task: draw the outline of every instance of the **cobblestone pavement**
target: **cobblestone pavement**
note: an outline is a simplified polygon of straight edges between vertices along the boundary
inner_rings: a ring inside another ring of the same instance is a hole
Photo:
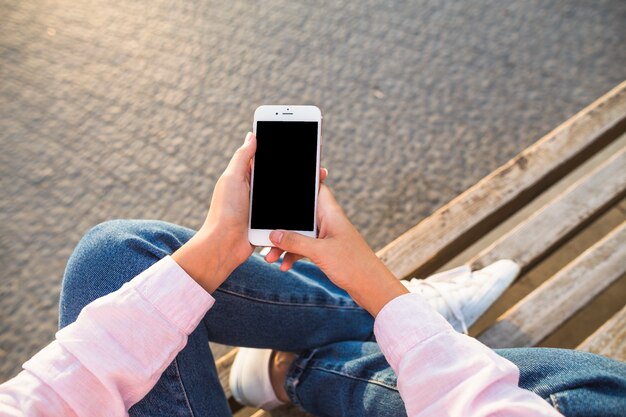
[[[17,373],[21,363],[54,338],[59,288],[65,262],[82,234],[92,225],[111,218],[158,218],[198,228],[204,216],[214,183],[251,125],[254,108],[261,104],[317,104],[325,115],[324,165],[330,169],[329,183],[347,212],[372,245],[378,248],[437,208],[626,77],[626,3],[622,1],[506,1],[496,0],[458,1],[255,1],[121,0],[0,0],[0,282],[0,382]]]

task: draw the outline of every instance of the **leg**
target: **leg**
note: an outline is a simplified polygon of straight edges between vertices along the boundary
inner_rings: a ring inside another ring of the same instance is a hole
[[[396,386],[396,375],[390,367],[375,342],[348,341],[336,343],[305,352],[296,359],[289,370],[285,382],[285,388],[290,399],[293,403],[315,416],[375,417],[399,417],[406,416],[405,408]]]
[[[292,365],[285,380],[285,388],[292,402],[307,411],[317,416],[406,416],[403,402],[396,387],[396,376],[388,365],[375,342],[340,342],[302,353]],[[497,350],[497,353],[516,364],[520,370],[520,387],[530,390],[546,400],[567,417],[621,416],[626,406],[626,365],[601,356],[571,350],[534,348]]]
[[[367,340],[372,338],[373,319],[342,290],[332,284],[316,266],[308,262],[299,262],[288,272],[281,272],[277,265],[269,265],[256,253],[233,272],[214,294],[216,302],[203,321],[210,340],[222,344],[252,347],[265,347],[288,351],[298,351],[342,340]],[[124,283],[163,257],[172,253],[196,233],[189,229],[159,221],[133,221],[117,220],[104,223],[92,229],[78,245],[68,264],[61,301],[61,327],[73,322],[84,305],[96,298],[116,290]]]
[[[82,239],[68,262],[62,286],[60,306],[60,328],[74,321],[83,307],[95,299],[114,291],[161,258],[169,254],[193,235],[192,231],[163,223],[146,221],[111,221],[95,227]],[[189,337],[187,345],[167,368],[153,389],[128,412],[132,416],[200,416],[222,417],[232,415],[221,386],[209,346],[207,328],[199,326]]]
[[[567,417],[622,416],[626,407],[626,364],[601,356],[579,351],[547,348],[497,349],[497,353],[516,364],[520,370],[520,386],[534,392],[551,403],[559,411]]]
[[[147,407],[166,395],[179,396],[167,403],[180,403],[194,410],[198,407],[210,406],[215,414],[198,411],[199,415],[217,415],[227,409],[215,371],[207,341],[211,340],[227,344],[281,349],[295,351],[349,338],[366,340],[371,337],[373,320],[341,290],[334,286],[311,264],[302,263],[288,273],[280,272],[276,266],[267,264],[258,256],[252,256],[250,260],[238,268],[214,296],[218,300],[202,323],[190,337],[187,346],[168,369],[155,388],[136,408]],[[163,257],[172,253],[194,235],[192,230],[158,221],[129,221],[119,220],[104,223],[92,229],[81,241],[68,262],[62,289],[60,308],[60,327],[64,327],[75,320],[82,308],[91,301],[116,290],[123,284]],[[209,400],[217,391],[221,397],[209,405]]]
[[[309,262],[298,262],[289,272],[280,272],[278,265],[269,265],[259,256],[255,254],[232,273],[214,294],[216,303],[206,316],[204,322],[208,330],[210,340],[219,343],[248,347],[265,348],[295,352],[345,340],[369,340],[373,338],[373,319],[367,312],[354,303],[347,293],[332,284],[316,266]]]

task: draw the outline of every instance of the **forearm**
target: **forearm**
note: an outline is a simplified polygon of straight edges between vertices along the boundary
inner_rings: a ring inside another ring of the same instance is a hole
[[[350,280],[356,285],[349,285],[347,291],[354,300],[358,304],[370,313],[375,318],[383,307],[397,297],[408,293],[408,291],[383,263],[372,252],[373,258],[369,260],[365,268],[359,268],[361,275]]]
[[[382,351],[398,378],[398,388],[403,399],[409,416],[444,415],[458,415],[476,417],[503,415],[512,416],[557,416],[561,415],[545,401],[533,393],[518,387],[519,371],[515,365],[472,338],[454,331],[448,323],[414,293],[394,300],[381,311],[376,319],[374,331]]]
[[[232,260],[229,261],[228,254],[223,254],[225,245],[220,245],[215,232],[209,231],[201,230],[174,253],[173,252],[172,257],[181,268],[203,288],[209,293],[213,293],[230,274],[236,265],[232,266]]]
[[[166,257],[115,292],[96,300],[85,307],[75,322],[58,332],[57,339],[24,364],[24,371],[13,380],[0,386],[0,404],[10,400],[12,409],[20,408],[24,415],[69,416],[67,409],[80,416],[124,416],[127,409],[142,398],[155,384],[163,371],[186,344],[187,338],[213,303],[213,298],[185,273],[171,258]],[[25,385],[29,386],[28,393],[21,388]],[[0,415],[5,411],[2,407],[10,407],[0,405]]]

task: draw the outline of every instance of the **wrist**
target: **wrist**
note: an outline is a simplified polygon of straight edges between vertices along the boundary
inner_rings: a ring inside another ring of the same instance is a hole
[[[206,233],[201,230],[175,252],[172,257],[186,273],[208,292],[211,293],[215,291],[230,274],[234,268],[229,266],[228,259],[223,250],[224,246],[219,244],[219,241],[213,233]]]
[[[370,313],[375,318],[385,305],[397,297],[405,294],[409,292],[405,287],[377,257],[377,264],[368,269],[364,269],[363,275],[355,280],[356,285],[351,288],[348,292],[356,302]]]

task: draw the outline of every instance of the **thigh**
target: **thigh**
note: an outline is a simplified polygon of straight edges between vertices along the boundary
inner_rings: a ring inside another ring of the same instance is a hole
[[[299,262],[289,272],[281,272],[276,264],[271,265],[255,254],[234,271],[213,295],[217,301],[203,321],[209,340],[223,344],[254,347],[273,348],[288,351],[297,351],[343,340],[366,340],[372,338],[373,318],[356,304],[348,294],[331,283],[317,267],[309,262]],[[95,299],[112,292],[160,259],[171,254],[194,235],[194,230],[163,222],[144,220],[115,220],[103,223],[90,230],[79,243],[69,260],[62,285],[59,322],[62,327],[74,321],[84,306]]]
[[[206,330],[203,326],[199,326],[188,338],[185,348],[179,352],[175,359],[165,370],[151,391],[140,401],[129,410],[129,417],[167,417],[171,416],[190,417],[200,416],[207,417],[230,417],[231,413],[228,401],[222,388],[218,373],[208,342]]]
[[[388,365],[377,344],[373,342],[340,342],[302,353],[288,372],[285,387],[292,401],[303,409],[316,415],[385,416],[405,416],[405,409],[396,386],[396,376]],[[513,362],[520,370],[519,387],[532,391],[550,403],[566,417],[621,416],[626,408],[626,364],[597,355],[571,350],[540,348],[496,349],[498,354]]]
[[[566,417],[583,416],[587,417],[600,416],[623,416],[626,409],[626,365],[608,358],[589,353],[571,350],[546,348],[520,348],[518,349],[501,349],[495,351],[518,366],[520,373],[520,387],[530,390],[551,403]]]
[[[353,301],[347,293],[333,284],[316,266],[309,262],[300,261],[288,272],[281,272],[278,264],[268,264],[262,257],[255,254],[233,272],[214,294],[216,302],[204,319],[211,340],[219,343],[249,347],[268,348],[295,352],[345,340],[370,340],[373,336],[373,318]]]
[[[148,415],[139,411],[155,404],[187,404],[188,410],[211,403],[214,416],[227,411],[226,401],[221,390],[209,390],[215,383],[215,369],[207,341],[212,340],[231,345],[269,347],[290,351],[296,351],[320,345],[327,341],[342,340],[353,338],[367,339],[372,337],[373,319],[341,290],[331,284],[317,267],[309,263],[299,263],[292,271],[285,273],[279,271],[277,266],[267,264],[260,256],[254,255],[236,270],[214,295],[217,301],[199,327],[190,335],[188,345],[167,369],[155,388],[142,402],[133,408],[134,415]],[[116,220],[103,223],[91,229],[80,241],[68,262],[64,276],[61,293],[59,326],[63,327],[73,322],[85,305],[98,298],[114,291],[159,260],[175,251],[194,235],[194,230],[163,222],[144,220]],[[183,383],[186,379],[199,382]]]

